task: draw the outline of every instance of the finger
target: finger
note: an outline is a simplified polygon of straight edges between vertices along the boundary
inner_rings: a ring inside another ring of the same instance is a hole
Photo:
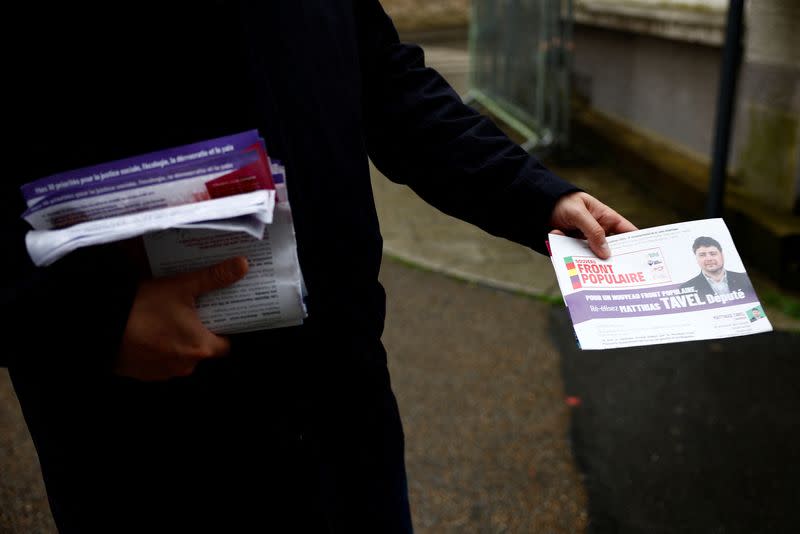
[[[207,330],[205,335],[203,336],[200,345],[201,348],[194,349],[185,355],[185,360],[195,362],[207,359],[222,357],[230,353],[230,341],[225,337],[216,335]]]
[[[638,230],[638,228],[617,212],[606,205],[592,198],[592,202],[588,207],[590,211],[605,230],[607,235],[623,233]]]
[[[230,342],[227,337],[210,334],[209,341],[209,346],[211,349],[211,357],[220,357],[227,356],[230,352],[231,346]]]
[[[552,234],[563,236],[565,236],[565,234],[563,231],[555,229],[550,232]]]
[[[194,296],[196,296],[229,286],[236,282],[245,276],[249,268],[246,257],[239,256],[209,267],[196,271],[179,275],[179,277],[186,285],[188,291]]]
[[[610,250],[607,243],[605,230],[595,218],[588,210],[584,209],[578,211],[574,216],[574,224],[586,238],[591,249],[600,259],[607,259],[610,255]]]
[[[617,234],[634,231],[638,230],[638,228],[625,218],[617,214],[617,218],[610,227],[611,228],[606,228],[607,232],[612,232],[615,234]]]

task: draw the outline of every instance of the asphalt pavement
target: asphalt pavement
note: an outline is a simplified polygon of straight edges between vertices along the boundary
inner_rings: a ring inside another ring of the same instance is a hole
[[[568,427],[572,408],[567,404],[560,374],[560,357],[551,341],[549,319],[550,304],[457,280],[385,260],[381,278],[388,294],[387,329],[384,335],[396,394],[405,428],[407,464],[413,517],[418,533],[582,533],[587,525],[586,496],[570,450]]]
[[[561,306],[463,281],[386,259],[381,277],[388,294],[387,327],[385,335],[393,381],[405,427],[411,502],[418,533],[684,533],[744,534],[796,532],[800,473],[800,364],[800,334],[784,332],[722,340],[600,352],[576,350],[568,318]],[[0,533],[54,533],[34,452],[4,372],[0,379]]]
[[[559,349],[566,395],[574,400],[571,429],[573,453],[585,477],[593,533],[666,533],[757,534],[799,532],[800,481],[800,333],[782,332],[727,339],[604,351],[578,351],[565,310],[554,307],[550,313],[551,332]]]
[[[0,534],[48,534],[56,532],[49,508],[34,447],[23,418],[6,370],[0,367]]]

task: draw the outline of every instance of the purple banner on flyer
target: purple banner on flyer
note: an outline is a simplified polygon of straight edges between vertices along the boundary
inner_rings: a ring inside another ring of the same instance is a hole
[[[674,284],[654,288],[611,291],[595,290],[581,290],[566,296],[565,300],[574,325],[592,319],[655,316],[721,308],[741,304],[757,303],[758,299],[752,286],[733,288],[730,292],[719,295],[713,294],[685,284]]]
[[[71,188],[52,194],[45,195],[42,199],[23,213],[23,218],[40,211],[57,205],[74,201],[83,198],[112,193],[142,187],[165,184],[198,176],[221,172],[229,172],[258,161],[260,155],[255,152],[237,152],[208,159],[203,162],[203,166],[198,167],[196,163],[184,164],[166,169],[158,169],[110,179],[101,183],[94,183]]]
[[[168,168],[191,164],[202,165],[204,161],[243,150],[257,143],[264,143],[255,129],[246,132],[159,151],[124,159],[56,174],[22,185],[21,190],[26,201],[49,194],[88,187],[114,179],[139,175],[146,172],[161,171]]]

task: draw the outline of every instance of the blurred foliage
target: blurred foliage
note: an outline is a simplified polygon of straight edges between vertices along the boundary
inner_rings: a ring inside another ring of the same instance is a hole
[[[773,291],[765,291],[762,296],[762,300],[765,305],[776,308],[794,319],[800,319],[800,299]]]

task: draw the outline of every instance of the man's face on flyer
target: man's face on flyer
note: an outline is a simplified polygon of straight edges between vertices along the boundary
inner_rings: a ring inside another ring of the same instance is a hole
[[[718,275],[722,270],[724,266],[724,258],[722,253],[716,246],[703,246],[696,249],[695,253],[697,261],[704,274],[709,275]]]

